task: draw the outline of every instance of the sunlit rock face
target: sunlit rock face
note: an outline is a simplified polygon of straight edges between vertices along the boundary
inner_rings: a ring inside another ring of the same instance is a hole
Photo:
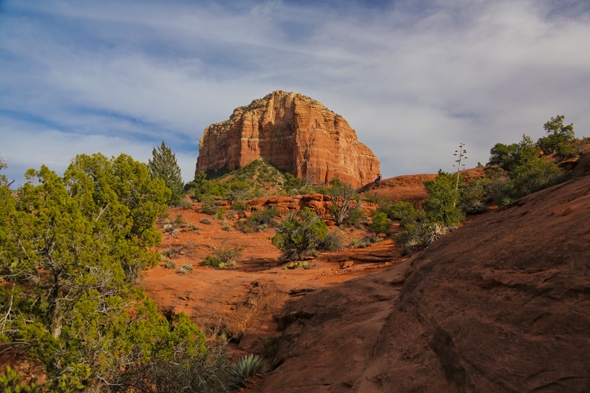
[[[249,105],[236,108],[228,120],[208,126],[205,130],[200,142],[196,171],[218,171],[224,169],[231,170],[243,167],[260,157],[277,168],[302,178],[312,178],[313,183],[328,183],[334,176],[357,187],[374,180],[380,172],[380,162],[368,147],[358,141],[356,133],[343,117],[332,112],[319,102],[300,94],[281,91],[276,91],[260,99],[256,99]]]

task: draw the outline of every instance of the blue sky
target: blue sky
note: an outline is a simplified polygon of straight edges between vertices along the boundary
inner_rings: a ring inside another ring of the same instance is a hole
[[[468,150],[467,166],[488,162],[490,148],[497,142],[517,142],[525,133],[536,139],[543,135],[543,124],[556,114],[563,114],[579,136],[590,136],[590,1],[491,0],[309,1],[108,1],[30,0],[26,1],[0,1],[0,153],[8,162],[7,176],[22,185],[24,170],[44,164],[61,173],[76,154],[101,152],[109,156],[123,152],[147,163],[153,147],[163,140],[175,151],[186,181],[192,180],[202,131],[209,124],[226,120],[237,106],[244,105],[275,90],[294,91],[312,97],[344,117],[356,131],[360,141],[370,147],[381,160],[383,177],[452,169],[454,151],[462,141]]]

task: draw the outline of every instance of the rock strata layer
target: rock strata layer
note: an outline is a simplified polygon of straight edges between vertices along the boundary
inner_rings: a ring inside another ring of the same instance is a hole
[[[315,183],[327,183],[335,176],[357,188],[374,180],[380,172],[380,162],[368,147],[358,141],[356,133],[343,117],[332,112],[319,102],[300,94],[280,91],[276,91],[260,99],[255,100],[249,105],[236,108],[228,120],[208,126],[205,130],[200,142],[196,171],[209,171],[231,170],[243,167],[260,157],[277,168],[301,178],[310,178]]]

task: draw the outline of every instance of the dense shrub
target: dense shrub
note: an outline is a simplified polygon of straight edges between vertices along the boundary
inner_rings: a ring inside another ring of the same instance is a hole
[[[210,266],[220,268],[229,268],[233,267],[238,263],[240,259],[242,254],[243,248],[239,247],[229,247],[224,244],[214,251],[212,256],[207,256],[203,262],[204,266]]]
[[[328,232],[328,227],[314,212],[307,208],[303,208],[297,215],[291,214],[286,217],[279,225],[276,230],[276,234],[272,239],[273,244],[283,252],[286,258],[290,258],[294,256],[301,260],[305,254],[315,250],[319,247],[320,242],[324,240]]]
[[[337,230],[327,234],[323,240],[319,242],[318,247],[319,250],[331,251],[335,251],[343,249],[344,238],[343,237],[339,230]]]
[[[456,179],[454,175],[444,172],[441,169],[435,179],[423,182],[429,195],[423,205],[430,221],[434,223],[439,223],[445,226],[457,226],[465,217],[463,212],[458,206],[460,198],[460,194],[456,186]]]
[[[390,224],[386,213],[374,211],[372,215],[372,221],[370,225],[369,223],[369,228],[377,234],[381,233],[385,233],[389,232]]]
[[[244,232],[257,231],[263,231],[271,227],[275,227],[279,224],[276,219],[280,214],[280,211],[275,207],[271,208],[266,208],[262,210],[253,212],[249,218],[245,221],[243,221],[238,224],[238,228]]]

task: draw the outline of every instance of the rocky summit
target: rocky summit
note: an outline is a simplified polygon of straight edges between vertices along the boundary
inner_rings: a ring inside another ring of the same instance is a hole
[[[378,159],[368,147],[358,141],[356,133],[342,116],[336,114],[317,101],[303,95],[279,90],[271,93],[263,98],[254,100],[250,105],[236,108],[230,118],[224,122],[212,124],[206,128],[200,142],[196,172],[202,171],[211,172],[241,168],[255,160],[261,158],[272,165],[297,177],[310,179],[313,183],[328,183],[332,178],[336,177],[357,187],[361,186],[374,180],[380,172],[380,164]]]

